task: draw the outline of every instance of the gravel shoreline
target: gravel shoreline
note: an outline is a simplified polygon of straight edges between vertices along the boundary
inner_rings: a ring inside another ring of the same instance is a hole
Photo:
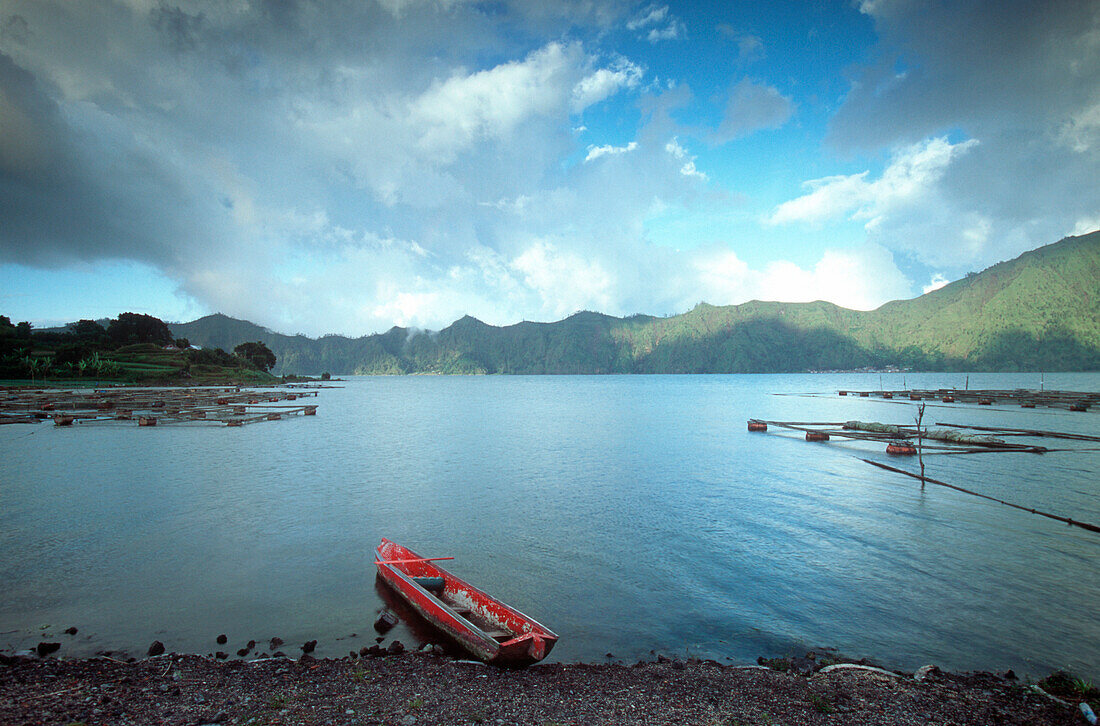
[[[27,724],[158,724],[181,726],[209,724],[272,724],[413,726],[417,724],[558,726],[698,724],[705,726],[746,726],[750,724],[1032,724],[1038,726],[1086,723],[1074,704],[1063,704],[1016,681],[986,673],[960,675],[922,669],[916,677],[857,666],[828,667],[806,677],[760,667],[728,666],[709,661],[663,659],[635,664],[544,664],[521,670],[507,670],[420,652],[378,658],[221,660],[194,655],[168,654],[128,663],[105,657],[83,659],[5,658],[0,666],[0,723],[12,726]]]

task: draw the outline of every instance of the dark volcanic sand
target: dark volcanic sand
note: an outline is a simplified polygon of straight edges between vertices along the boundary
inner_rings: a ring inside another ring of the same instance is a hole
[[[760,724],[1085,724],[1079,712],[989,673],[963,676],[934,672],[922,681],[859,670],[837,670],[808,677],[768,670],[731,667],[711,662],[659,662],[634,665],[552,664],[511,671],[417,653],[385,658],[324,660],[219,661],[192,655],[165,655],[128,664],[108,659],[18,659],[0,667],[0,724],[207,724],[382,724],[389,725],[462,724],[557,726],[609,724],[693,724],[713,726]]]

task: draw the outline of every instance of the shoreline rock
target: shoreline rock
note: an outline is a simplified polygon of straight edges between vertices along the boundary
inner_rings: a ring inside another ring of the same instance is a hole
[[[994,673],[954,674],[928,669],[920,681],[909,674],[881,675],[868,666],[822,669],[807,677],[759,667],[730,666],[694,659],[626,664],[541,664],[521,671],[469,666],[427,653],[412,652],[378,658],[228,660],[172,654],[128,664],[108,659],[15,659],[0,670],[0,723],[47,723],[98,722],[245,723],[251,718],[274,719],[284,723],[393,726],[409,721],[454,726],[473,724],[622,724],[627,725],[809,723],[851,724],[888,723],[904,726],[933,723],[1066,725],[1080,723],[1081,714]]]

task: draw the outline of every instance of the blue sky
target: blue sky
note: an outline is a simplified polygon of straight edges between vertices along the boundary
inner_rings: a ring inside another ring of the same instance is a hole
[[[680,313],[699,303],[824,300],[863,310],[916,294],[1024,251],[1100,227],[1100,9],[1096,2],[928,2],[924,0],[758,3],[616,1],[308,0],[0,0],[0,314],[42,325],[139,311],[176,321],[220,311],[285,333],[366,335],[396,325],[438,329],[467,313],[493,324],[559,319],[583,308],[616,315]]]

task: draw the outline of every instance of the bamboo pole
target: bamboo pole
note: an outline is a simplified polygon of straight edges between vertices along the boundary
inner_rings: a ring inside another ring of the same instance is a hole
[[[1060,438],[1089,441],[1100,441],[1100,436],[1094,436],[1083,434],[1066,433],[1049,431],[998,427],[989,427],[936,422],[936,425],[999,433],[1003,435],[1046,437]]]
[[[1079,527],[1100,534],[1100,526],[1090,524],[1016,504],[950,484],[930,478],[921,476],[886,464],[862,458],[861,461],[882,469],[904,475],[961,492],[992,501],[1027,512],[1063,522],[1069,525]]]

